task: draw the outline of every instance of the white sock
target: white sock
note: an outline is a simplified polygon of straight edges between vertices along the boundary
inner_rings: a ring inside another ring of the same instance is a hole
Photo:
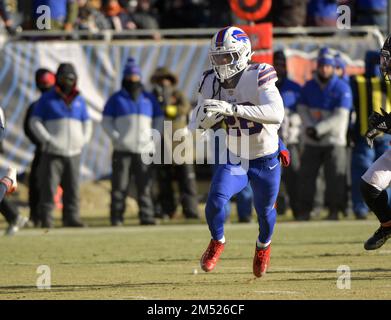
[[[222,237],[222,238],[218,240],[220,243],[225,244],[225,236]]]
[[[256,244],[257,248],[261,249],[265,248],[269,246],[271,242],[271,240],[266,243],[263,243],[258,240],[260,239],[257,239]]]

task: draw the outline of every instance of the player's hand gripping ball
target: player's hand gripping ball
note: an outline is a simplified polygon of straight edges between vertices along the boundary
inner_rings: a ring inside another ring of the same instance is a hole
[[[209,112],[221,114],[226,116],[230,116],[234,115],[234,109],[233,105],[225,101],[213,99],[205,99],[204,103],[204,107],[206,110],[206,112]]]
[[[211,128],[224,119],[224,115],[218,113],[208,112],[204,107],[204,105],[200,105],[197,111],[197,119],[198,127],[202,127],[201,128],[206,130]]]

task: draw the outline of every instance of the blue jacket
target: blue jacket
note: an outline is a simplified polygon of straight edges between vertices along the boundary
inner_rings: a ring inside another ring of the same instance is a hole
[[[386,13],[387,9],[387,0],[357,0],[356,2],[356,6],[358,10],[362,11],[366,11],[369,13],[372,11],[382,12]]]
[[[151,93],[144,92],[140,95],[137,101],[133,101],[128,93],[125,89],[121,89],[109,98],[104,108],[103,115],[102,125],[105,131],[112,140],[115,151],[126,151],[136,153],[150,153],[155,151],[155,146],[152,137],[152,129],[157,129],[161,134],[162,130],[164,117],[159,104],[155,97]]]
[[[86,102],[82,96],[77,95],[72,102],[68,106],[54,88],[43,94],[34,107],[29,123],[32,131],[40,141],[43,147],[45,152],[63,156],[72,156],[80,154],[84,145],[90,140],[92,132],[92,124],[88,112]]]
[[[286,77],[278,88],[279,90],[284,103],[284,107],[290,110],[295,112],[296,110],[297,104],[300,98],[301,88],[301,86],[295,82],[287,78]]]
[[[350,110],[352,109],[352,94],[351,89],[348,83],[334,75],[323,88],[316,76],[305,84],[302,90],[301,97],[298,110],[302,120],[304,128],[310,127],[314,127],[322,138],[320,142],[311,139],[305,136],[305,142],[310,144],[319,145],[335,145],[346,146],[346,134],[348,126]]]
[[[294,144],[299,143],[299,139],[301,128],[301,123],[299,115],[297,113],[297,105],[300,100],[300,96],[302,88],[299,84],[293,81],[288,78],[285,78],[278,87],[282,98],[284,103],[285,111],[285,115],[284,120],[281,126],[280,133],[287,144]]]

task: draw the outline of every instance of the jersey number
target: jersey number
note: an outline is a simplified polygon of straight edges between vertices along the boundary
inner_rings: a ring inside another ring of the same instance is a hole
[[[241,136],[242,132],[241,130],[248,130],[248,135],[256,134],[257,133],[261,132],[262,128],[263,128],[262,124],[245,119],[241,118],[238,118],[239,122],[239,127],[237,124],[236,119],[232,116],[228,116],[230,117],[226,117],[225,121],[228,127],[229,133],[236,136]]]

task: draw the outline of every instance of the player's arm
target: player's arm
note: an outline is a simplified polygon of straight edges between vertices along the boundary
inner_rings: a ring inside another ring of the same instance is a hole
[[[373,145],[373,140],[379,135],[383,133],[391,134],[391,113],[387,113],[382,107],[381,109],[381,113],[374,112],[369,116],[368,121],[368,129],[365,135],[368,144],[371,148]]]
[[[284,117],[284,110],[283,101],[278,89],[275,85],[277,78],[276,72],[272,66],[268,65],[263,65],[257,71],[257,82],[250,85],[255,85],[254,90],[257,90],[258,102],[256,105],[247,105],[233,104],[223,101],[211,99],[206,99],[204,105],[209,112],[219,113],[228,116],[235,116],[263,124],[281,124]]]
[[[284,117],[284,110],[283,101],[277,88],[273,83],[259,92],[259,97],[262,104],[258,105],[249,105],[231,104],[225,101],[210,99],[206,99],[204,102],[204,107],[207,112],[216,113],[228,116],[236,116],[255,122],[266,124],[281,124]]]
[[[280,94],[278,89],[273,83],[263,86],[259,92],[259,99],[261,103],[260,105],[251,106],[247,106],[239,105],[234,106],[234,115],[252,121],[265,124],[281,124],[283,120],[284,116],[284,108],[283,101]]]

